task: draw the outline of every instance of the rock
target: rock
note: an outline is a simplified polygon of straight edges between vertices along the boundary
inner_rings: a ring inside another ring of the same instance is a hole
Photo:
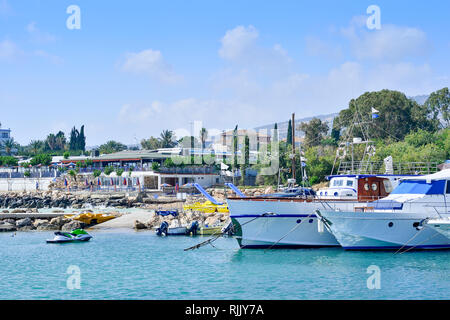
[[[9,213],[9,210],[4,210],[1,212],[5,213]]]
[[[19,228],[21,228],[25,226],[30,226],[32,225],[32,221],[31,219],[27,217],[28,218],[21,219],[16,221],[16,226]]]
[[[213,226],[217,224],[221,220],[217,219],[219,218],[215,216],[211,216],[205,219],[207,220],[204,221],[204,225]]]
[[[44,231],[55,230],[59,230],[59,227],[55,225],[49,224],[51,223],[45,222],[47,223],[40,224],[37,228],[38,231]]]
[[[26,211],[22,209],[15,209],[10,212],[12,213],[26,213]]]
[[[267,187],[264,191],[264,194],[269,194],[274,193],[274,191],[272,187],[273,186],[271,186]]]
[[[147,227],[146,225],[138,220],[135,220],[134,223],[134,228],[137,230],[146,229]]]
[[[10,219],[6,219],[2,220],[4,224],[5,223],[8,223],[13,225],[16,226],[16,221],[14,219],[8,218]]]
[[[52,213],[64,213],[64,211],[62,210],[53,210]]]
[[[34,227],[31,225],[27,226],[24,226],[20,228],[19,227],[19,231],[30,231],[34,230]]]
[[[0,225],[0,232],[10,232],[15,231],[17,230],[16,226],[9,223],[4,223]]]
[[[71,230],[81,228],[85,225],[79,221],[75,220],[71,220],[71,221],[63,225],[61,229],[63,231],[73,231]]]
[[[37,228],[41,225],[45,224],[49,224],[48,220],[44,219],[37,219],[33,222],[33,226],[36,228]]]
[[[51,219],[50,222],[50,224],[57,226],[59,228],[60,228],[65,224],[71,221],[70,219],[65,218],[62,216],[58,217],[56,217]]]

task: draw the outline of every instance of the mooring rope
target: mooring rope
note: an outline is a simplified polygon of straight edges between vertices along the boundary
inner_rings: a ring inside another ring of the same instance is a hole
[[[296,229],[307,219],[313,215],[313,213],[312,213],[305,218],[305,219],[300,221],[300,223],[296,224],[292,229],[281,238],[273,244],[268,248],[265,250],[269,250],[270,249],[277,244],[292,232]]]
[[[221,230],[219,235],[219,230],[211,235],[211,238],[198,244],[188,248],[184,249],[184,251],[193,250],[193,249],[197,249],[205,245],[209,244],[216,248],[216,247],[212,245],[212,243],[224,235],[224,234]],[[260,215],[242,224],[241,227],[261,217],[272,215],[274,215],[274,213],[268,212],[265,213]]]
[[[395,254],[399,253],[402,249],[408,245],[411,241],[417,237],[417,235],[418,235],[426,228],[423,228],[412,237],[399,249],[393,254]]]
[[[399,254],[402,254],[411,250],[415,248],[421,244],[433,238],[438,235],[440,234],[438,233],[437,233],[432,236],[428,238],[416,245],[412,247],[411,247],[404,251]]]

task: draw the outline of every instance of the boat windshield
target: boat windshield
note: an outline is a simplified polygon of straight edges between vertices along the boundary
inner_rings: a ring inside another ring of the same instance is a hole
[[[446,180],[431,181],[431,183],[427,183],[427,181],[423,180],[404,180],[393,190],[391,194],[443,194]]]

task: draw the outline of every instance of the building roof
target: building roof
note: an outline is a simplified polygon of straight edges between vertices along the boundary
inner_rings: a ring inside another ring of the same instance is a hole
[[[91,160],[95,162],[110,161],[128,161],[132,160],[137,161],[146,159],[150,160],[157,159],[165,159],[170,157],[170,156],[178,154],[178,153],[171,149],[167,149],[167,151],[163,149],[159,149],[157,150],[126,150],[114,153],[108,154],[103,154],[98,157],[84,156],[77,156],[71,157],[62,160],[63,163],[67,163],[81,161]]]

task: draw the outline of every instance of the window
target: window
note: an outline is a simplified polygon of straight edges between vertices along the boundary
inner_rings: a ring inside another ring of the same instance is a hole
[[[346,186],[350,186],[349,187],[353,186],[353,180],[347,180]]]
[[[334,180],[333,185],[334,186],[342,186],[343,184],[343,180],[339,179],[338,180]]]
[[[387,193],[391,193],[393,188],[392,185],[391,181],[387,180],[383,180],[384,188]]]
[[[446,193],[449,194],[450,194],[450,181],[448,180],[447,181]]]

